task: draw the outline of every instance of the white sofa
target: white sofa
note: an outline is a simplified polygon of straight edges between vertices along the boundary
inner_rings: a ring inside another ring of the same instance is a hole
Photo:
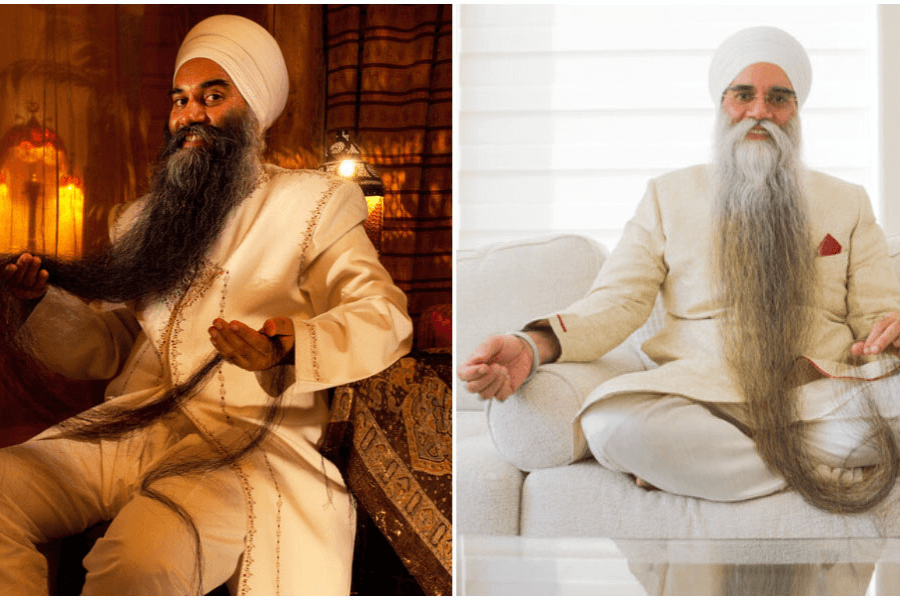
[[[900,485],[876,511],[862,515],[838,516],[813,509],[796,492],[784,492],[744,502],[719,503],[638,488],[630,477],[605,469],[592,459],[579,431],[571,422],[588,391],[610,376],[626,371],[653,368],[653,364],[639,348],[659,325],[659,305],[646,324],[615,350],[591,364],[545,364],[519,393],[504,402],[486,402],[465,390],[463,383],[457,386],[456,420],[457,449],[455,467],[457,509],[455,527],[457,534],[516,535],[535,537],[583,537],[690,539],[857,538],[900,537]],[[557,235],[457,252],[456,290],[457,359],[460,363],[489,334],[518,329],[533,318],[560,309],[585,294],[607,254],[595,241],[576,235]],[[890,240],[895,270],[900,274],[900,235]]]

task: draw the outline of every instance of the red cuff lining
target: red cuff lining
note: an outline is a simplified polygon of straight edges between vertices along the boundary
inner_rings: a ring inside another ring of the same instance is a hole
[[[559,314],[555,315],[557,316],[558,320],[563,331],[563,332],[567,332],[567,329],[562,318]]]

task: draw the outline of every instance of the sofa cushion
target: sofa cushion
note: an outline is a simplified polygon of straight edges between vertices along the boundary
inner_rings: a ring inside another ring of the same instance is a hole
[[[581,298],[587,293],[606,255],[602,246],[589,238],[578,235],[556,235],[515,242],[496,244],[474,251],[457,251],[455,282],[456,341],[455,350],[458,361],[463,361],[489,335],[520,329],[527,323],[538,316],[560,309]],[[456,409],[481,410],[484,404],[477,395],[469,393],[463,386],[457,386]]]
[[[487,416],[490,433],[498,452],[509,462],[525,472],[569,464],[590,455],[584,435],[575,418],[588,394],[601,383],[621,374],[643,369],[643,365],[634,348],[623,344],[600,359],[589,363],[554,363],[541,366],[533,378],[505,401],[493,400],[488,401]]]
[[[895,537],[900,535],[900,521],[895,514],[900,502],[900,486],[896,486],[889,497],[877,508],[868,513],[856,515],[837,515],[824,512],[809,505],[795,492],[784,492],[741,502],[717,502],[642,489],[629,476],[608,470],[591,459],[571,465],[532,472],[526,478],[523,490],[520,535],[539,537],[606,537],[628,539],[719,539],[742,538],[750,539],[847,538]]]

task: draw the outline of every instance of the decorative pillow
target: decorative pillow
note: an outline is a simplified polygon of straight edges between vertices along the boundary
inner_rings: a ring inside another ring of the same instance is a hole
[[[643,363],[631,344],[623,344],[596,361],[589,363],[554,363],[541,366],[533,378],[519,389],[517,393],[504,401],[490,400],[487,406],[487,417],[490,434],[499,453],[509,462],[524,471],[561,466],[589,457],[590,453],[580,426],[575,419],[585,399],[593,389],[611,378],[625,373],[643,370]]]

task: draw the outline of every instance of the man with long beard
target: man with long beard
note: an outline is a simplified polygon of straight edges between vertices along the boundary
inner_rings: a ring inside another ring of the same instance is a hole
[[[148,195],[121,212],[115,220],[110,249],[81,261],[60,262],[24,254],[2,271],[5,285],[30,313],[24,327],[32,353],[61,373],[78,378],[112,378],[101,407],[23,444],[0,451],[0,586],[4,594],[47,594],[47,565],[35,545],[112,519],[108,530],[86,557],[85,595],[202,594],[227,581],[233,594],[349,594],[355,520],[353,505],[339,471],[317,451],[328,415],[326,389],[379,372],[410,349],[411,329],[404,296],[381,266],[362,226],[367,210],[359,187],[315,171],[290,171],[260,162],[264,132],[280,114],[287,100],[287,70],[278,44],[263,27],[237,16],[208,18],[190,31],[178,53],[166,143]]]
[[[894,434],[900,409],[896,377],[889,377],[900,363],[895,355],[900,342],[900,288],[889,263],[886,243],[862,188],[804,168],[798,158],[800,131],[798,111],[809,93],[812,72],[806,52],[795,39],[779,29],[765,27],[743,30],[726,40],[714,55],[710,69],[710,94],[720,109],[714,163],[673,172],[654,180],[587,297],[564,310],[528,324],[523,332],[488,338],[458,370],[470,391],[504,400],[526,381],[540,362],[591,361],[613,349],[648,318],[659,294],[665,309],[663,329],[642,347],[659,368],[613,378],[588,396],[579,419],[594,458],[608,468],[634,475],[638,483],[678,494],[733,502],[793,487],[815,506],[834,512],[861,512],[877,505],[891,489],[897,477],[898,453]]]

